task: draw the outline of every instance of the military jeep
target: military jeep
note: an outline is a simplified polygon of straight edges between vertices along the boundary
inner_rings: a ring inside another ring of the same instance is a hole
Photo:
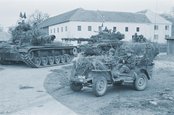
[[[154,49],[153,45],[145,44],[140,44],[142,51],[138,52],[141,54],[138,54],[136,50],[136,53],[133,47],[131,50],[127,51],[123,48],[119,50],[113,49],[109,50],[108,55],[106,56],[86,56],[88,57],[81,56],[77,57],[74,62],[71,76],[70,81],[70,88],[74,91],[79,91],[84,87],[92,87],[93,91],[96,96],[103,96],[106,92],[109,85],[121,85],[132,84],[136,90],[141,91],[147,88],[148,82],[151,78],[152,77],[153,61],[154,58],[157,54]],[[134,46],[137,48],[137,46],[133,45]]]

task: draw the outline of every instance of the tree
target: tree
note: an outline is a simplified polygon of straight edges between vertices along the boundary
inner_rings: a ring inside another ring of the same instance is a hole
[[[44,13],[38,10],[35,10],[35,12],[29,16],[29,17],[28,21],[30,25],[34,26],[38,26],[40,23],[49,18],[49,15],[46,13]]]
[[[22,18],[23,18],[22,12],[21,11],[19,17]]]

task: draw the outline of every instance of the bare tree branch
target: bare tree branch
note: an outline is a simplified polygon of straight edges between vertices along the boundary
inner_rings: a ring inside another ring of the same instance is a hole
[[[44,13],[38,10],[34,10],[36,11],[31,15],[29,17],[28,21],[30,25],[37,26],[42,22],[50,17],[49,16],[47,13]]]

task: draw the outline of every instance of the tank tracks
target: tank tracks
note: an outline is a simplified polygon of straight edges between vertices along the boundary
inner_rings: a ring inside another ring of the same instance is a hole
[[[66,54],[59,56],[60,58],[59,63],[55,63],[55,56],[53,62],[50,64],[48,60],[48,57],[40,57],[39,62],[40,63],[36,63],[35,64],[34,59],[33,57],[32,59],[28,53],[25,54],[21,54],[21,58],[25,64],[26,63],[29,67],[36,68],[49,67],[58,65],[62,65],[70,63],[73,58],[73,56],[71,56],[67,54]],[[44,62],[42,62],[44,61],[40,58],[44,58],[48,61]],[[68,61],[67,59],[68,57]],[[62,59],[64,60],[61,60]]]
[[[61,65],[67,64],[71,62],[74,56],[75,57],[78,53],[77,48],[69,47],[65,49],[69,52],[64,52],[65,47],[64,49],[58,49],[50,48],[52,49],[46,48],[45,49],[47,50],[37,49],[31,49],[27,51],[29,52],[21,52],[19,53],[21,60],[22,61],[28,65],[30,67],[35,68],[48,67],[52,66]],[[55,53],[54,50],[58,51],[60,53]],[[47,51],[45,55],[44,51]]]

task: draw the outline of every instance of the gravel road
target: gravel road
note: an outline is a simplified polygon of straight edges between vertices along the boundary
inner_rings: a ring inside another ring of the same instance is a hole
[[[50,114],[54,115],[54,113],[56,113],[55,115],[60,115],[67,112],[69,114],[74,112],[68,110],[68,109],[58,102],[56,101],[48,94],[43,86],[44,81],[47,75],[50,74],[52,69],[56,69],[61,67],[59,66],[44,68],[30,68],[25,65],[19,64],[17,65],[0,65],[0,115],[6,115],[10,114],[19,115],[48,115],[47,113],[51,111],[52,113]]]

